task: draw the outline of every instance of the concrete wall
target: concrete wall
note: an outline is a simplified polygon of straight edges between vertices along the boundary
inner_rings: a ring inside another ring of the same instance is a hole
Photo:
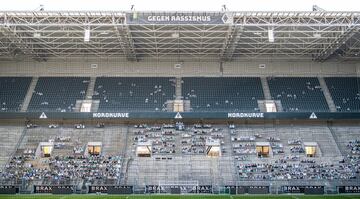
[[[46,62],[27,61],[15,62],[10,61],[6,62],[0,62],[0,76],[222,76],[312,76],[358,76],[360,73],[360,63],[332,62],[319,63],[310,61],[242,61],[223,63],[223,73],[221,73],[219,62],[184,62],[180,69],[174,68],[174,64],[179,62],[174,61],[162,62],[154,61],[128,62],[121,60],[118,61],[114,60],[110,61],[98,60],[94,61],[84,60],[72,60],[64,61],[50,60]],[[93,63],[98,64],[98,68],[93,70],[90,66]],[[264,69],[259,68],[259,64],[267,64]]]

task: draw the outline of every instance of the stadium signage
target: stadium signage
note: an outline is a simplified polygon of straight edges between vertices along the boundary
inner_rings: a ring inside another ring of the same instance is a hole
[[[212,193],[212,185],[199,185],[201,186],[197,186],[197,193]]]
[[[237,186],[236,193],[239,194],[268,194],[269,192],[269,186]]]
[[[133,186],[109,186],[108,189],[107,193],[110,194],[133,194]]]
[[[135,13],[127,13],[127,20],[126,20],[128,24],[223,24],[232,22],[232,17],[227,14],[221,13],[177,13],[179,12],[173,13],[139,13],[133,12]]]
[[[66,113],[58,112],[46,112],[47,118],[56,119],[100,119],[104,118],[111,119],[174,119],[172,118],[181,119],[280,119],[297,119],[312,120],[315,118],[308,118],[313,113],[307,112],[270,112],[272,113],[264,112],[266,113],[260,112],[217,112],[182,112],[181,115],[173,112],[98,112],[84,113],[64,112]],[[360,120],[360,112],[316,112],[316,119],[321,120],[330,120],[343,119]],[[39,112],[0,112],[0,119],[21,119],[25,118],[30,119],[39,119],[39,116],[43,113]]]
[[[227,114],[228,118],[264,118],[264,113],[229,113]]]
[[[0,194],[14,194],[18,193],[19,189],[19,188],[12,185],[0,185]]]
[[[283,186],[282,189],[284,193],[304,193],[304,187],[296,186]]]
[[[52,190],[52,194],[72,194],[74,191],[72,186],[64,185],[62,186],[53,186]]]
[[[35,185],[34,188],[34,192],[37,193],[45,193],[62,194],[69,194],[73,193],[73,187],[69,185],[52,186],[46,185]]]
[[[339,193],[360,193],[360,186],[339,186],[338,189],[339,189]]]
[[[90,186],[89,189],[89,193],[107,193],[108,191],[108,187],[106,186]]]
[[[157,185],[146,185],[145,188],[145,192],[148,193],[166,193],[165,187]]]
[[[94,118],[129,118],[129,113],[93,113],[92,116]]]
[[[269,186],[249,186],[248,189],[248,193],[251,194],[268,194],[269,192]]]
[[[283,193],[297,193],[314,194],[324,194],[324,186],[282,186],[282,189]]]
[[[146,185],[145,188],[145,193],[170,193],[174,194],[185,193],[212,193],[212,185],[198,185],[200,186],[192,185],[164,185],[158,186],[160,185]]]
[[[236,194],[236,192],[237,186],[233,185],[226,185],[225,188],[227,190],[227,194],[228,193],[232,195]]]
[[[42,186],[35,186],[35,188],[34,192],[37,193],[52,193],[52,186],[48,186],[44,185],[45,186],[40,185]]]

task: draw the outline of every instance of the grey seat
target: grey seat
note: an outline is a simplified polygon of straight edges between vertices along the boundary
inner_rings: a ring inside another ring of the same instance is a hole
[[[32,78],[30,77],[0,77],[0,112],[13,112],[20,111],[21,107],[22,104],[25,97],[30,84]]]
[[[98,112],[114,112],[118,111],[137,112],[143,112],[166,111],[166,101],[174,99],[175,91],[175,85],[169,80],[172,78],[166,77],[100,77],[96,79],[93,98],[95,100],[100,100]]]
[[[281,100],[282,106],[284,111],[289,112],[302,112],[323,111],[327,112],[329,109],[325,98],[319,82],[317,78],[307,77],[278,77],[274,78],[267,78],[271,96],[273,100]]]
[[[28,111],[35,111],[33,112],[42,111],[67,112],[72,112],[77,100],[82,100],[85,98],[86,92],[90,79],[89,77],[40,77],[38,81],[31,99],[28,109]]]
[[[259,110],[257,100],[263,100],[264,96],[260,78],[254,77],[225,77],[221,78],[195,77],[185,77],[183,79],[184,83],[182,87],[182,93],[185,100],[190,100],[193,111],[198,112],[216,111],[217,112],[239,111],[244,112],[258,112]]]

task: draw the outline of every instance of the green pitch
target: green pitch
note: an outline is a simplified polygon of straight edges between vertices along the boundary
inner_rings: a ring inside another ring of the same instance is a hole
[[[103,199],[278,199],[276,198],[283,199],[360,199],[360,195],[347,195],[325,196],[316,196],[294,195],[250,195],[252,196],[246,195],[240,195],[236,196],[232,195],[124,195],[126,196],[120,195],[0,195],[0,199],[98,199],[96,198]]]

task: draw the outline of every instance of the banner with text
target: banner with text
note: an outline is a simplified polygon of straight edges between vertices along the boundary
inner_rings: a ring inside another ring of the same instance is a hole
[[[233,17],[229,14],[222,13],[216,12],[201,13],[193,12],[187,12],[181,13],[177,12],[171,13],[140,13],[135,12],[131,13],[127,13],[126,18],[126,23],[129,24],[171,24],[227,24],[232,23]]]

